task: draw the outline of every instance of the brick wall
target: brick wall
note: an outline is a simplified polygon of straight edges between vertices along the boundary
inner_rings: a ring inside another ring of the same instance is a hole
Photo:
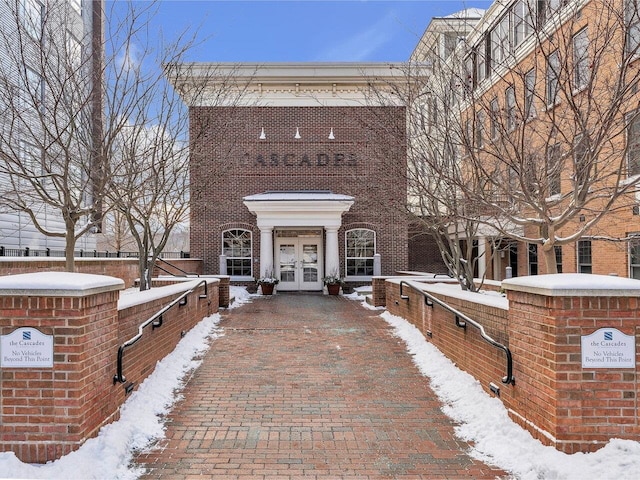
[[[381,255],[383,275],[407,269],[407,223],[404,217],[396,213],[398,204],[406,202],[404,132],[404,109],[399,107],[360,108],[356,107],[191,107],[190,111],[192,148],[191,157],[191,254],[204,260],[203,270],[205,274],[219,274],[219,257],[222,252],[222,231],[233,228],[249,229],[253,235],[253,258],[259,258],[260,237],[255,218],[242,203],[243,197],[271,190],[326,190],[355,197],[354,205],[344,216],[339,235],[340,258],[344,261],[344,237],[346,229],[365,226],[376,231],[377,249]],[[388,131],[377,130],[375,123],[384,118]],[[327,138],[331,127],[334,131],[335,141]],[[257,138],[264,127],[267,140]],[[293,139],[297,127],[302,139]],[[253,276],[258,274],[255,262]]]
[[[216,311],[219,303],[217,281],[208,285],[208,298],[198,298],[205,291],[202,286],[189,295],[186,306],[172,308],[164,316],[162,326],[154,330],[146,327],[142,339],[124,353],[124,373],[128,381],[123,385],[113,380],[117,370],[117,352],[120,345],[137,333],[138,326],[180,294],[174,291],[165,297],[118,310],[119,280],[113,278],[114,289],[70,297],[57,294],[16,294],[7,280],[0,288],[0,335],[6,335],[21,327],[32,327],[47,335],[53,335],[54,363],[53,368],[2,368],[0,386],[2,414],[0,425],[0,451],[13,451],[24,462],[41,463],[53,460],[76,449],[87,439],[96,435],[100,427],[116,419],[119,407],[126,398],[125,386],[133,382],[134,389],[152,372],[157,362],[172,350],[185,332],[206,316]],[[103,277],[66,274],[81,276],[81,281],[87,283]],[[14,277],[5,277],[15,282]]]
[[[404,318],[419,328],[432,343],[460,368],[472,374],[487,392],[491,392],[490,383],[500,387],[499,395],[512,419],[545,444],[567,453],[595,451],[613,438],[638,439],[640,432],[638,421],[637,400],[640,390],[637,379],[640,354],[640,288],[634,280],[604,276],[565,274],[535,277],[524,277],[502,282],[507,291],[509,306],[508,310],[448,294],[443,289],[426,285],[421,287],[483,325],[489,335],[509,348],[512,354],[515,385],[500,382],[506,374],[506,358],[504,352],[484,341],[474,327],[463,329],[456,326],[454,315],[437,306],[427,306],[421,293],[405,286],[402,291],[409,299],[400,299],[399,278],[386,280],[386,304],[389,312]],[[582,338],[592,334],[601,328],[614,328],[635,337],[636,368],[591,368],[582,366]],[[539,282],[533,289],[529,282]]]

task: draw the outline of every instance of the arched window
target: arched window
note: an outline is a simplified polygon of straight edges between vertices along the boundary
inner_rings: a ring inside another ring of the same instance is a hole
[[[227,275],[234,277],[252,277],[252,236],[251,231],[242,229],[231,229],[223,232],[223,243],[222,254],[226,256],[227,270]]]
[[[375,238],[375,231],[368,229],[354,229],[346,232],[346,277],[369,277],[373,276],[374,268],[374,255],[376,251]]]

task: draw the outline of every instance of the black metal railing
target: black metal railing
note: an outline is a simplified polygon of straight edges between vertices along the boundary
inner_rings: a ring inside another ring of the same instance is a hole
[[[19,248],[8,248],[0,245],[0,257],[65,257],[65,250],[54,250],[50,248],[40,249],[34,249],[29,247]],[[86,250],[81,249],[74,252],[75,258],[139,258],[139,252],[130,251]],[[190,258],[190,252],[179,251],[181,252],[161,252],[160,258],[178,259],[179,258]]]
[[[204,293],[197,298],[203,299],[208,298],[208,289],[206,280],[201,280],[192,288],[182,294],[160,310],[147,320],[139,325],[137,334],[119,347],[117,355],[117,372],[113,379],[113,383],[126,383],[126,378],[123,374],[123,356],[126,349],[139,341],[143,334],[144,329],[151,324],[152,329],[161,327],[163,323],[163,315],[169,310],[176,305],[183,306],[187,304],[187,296],[204,284]]]
[[[434,303],[440,306],[455,315],[455,323],[457,327],[466,329],[467,323],[478,329],[482,338],[489,343],[500,350],[504,351],[506,358],[506,375],[501,379],[503,384],[515,384],[515,379],[513,375],[513,368],[512,355],[508,347],[498,342],[487,334],[483,326],[466,315],[459,311],[432,295],[426,292],[407,281],[403,280],[400,283],[400,298],[404,300],[409,300],[409,295],[403,295],[403,285],[407,285],[415,291],[423,295],[426,305],[432,307]]]
[[[201,276],[197,273],[192,273],[188,272],[177,266],[169,262],[162,258],[158,258],[155,265],[156,268],[170,275],[175,276],[181,276],[185,277],[190,276],[194,276],[198,277]],[[165,264],[171,268],[180,272],[183,275],[178,275],[173,272],[168,270],[161,266],[161,264]]]

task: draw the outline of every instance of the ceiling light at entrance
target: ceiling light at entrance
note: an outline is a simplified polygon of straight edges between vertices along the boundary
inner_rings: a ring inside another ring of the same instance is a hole
[[[259,139],[264,140],[266,139],[266,135],[264,129],[264,127],[262,127],[261,130],[261,132],[259,136]]]
[[[299,129],[300,128],[296,127],[296,132],[294,136],[295,139],[300,139],[302,138],[300,134]]]

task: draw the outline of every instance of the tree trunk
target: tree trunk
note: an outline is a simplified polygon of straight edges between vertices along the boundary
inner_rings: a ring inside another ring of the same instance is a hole
[[[554,274],[558,273],[557,268],[556,257],[554,245],[548,246],[548,247],[543,245],[541,250],[542,250],[544,260],[545,264],[545,270],[547,274]]]
[[[75,272],[75,247],[76,243],[75,230],[75,225],[66,225],[65,260],[65,268],[67,272]]]
[[[144,291],[151,288],[151,274],[149,260],[146,255],[140,255],[139,260],[139,267],[140,287],[140,291]]]

